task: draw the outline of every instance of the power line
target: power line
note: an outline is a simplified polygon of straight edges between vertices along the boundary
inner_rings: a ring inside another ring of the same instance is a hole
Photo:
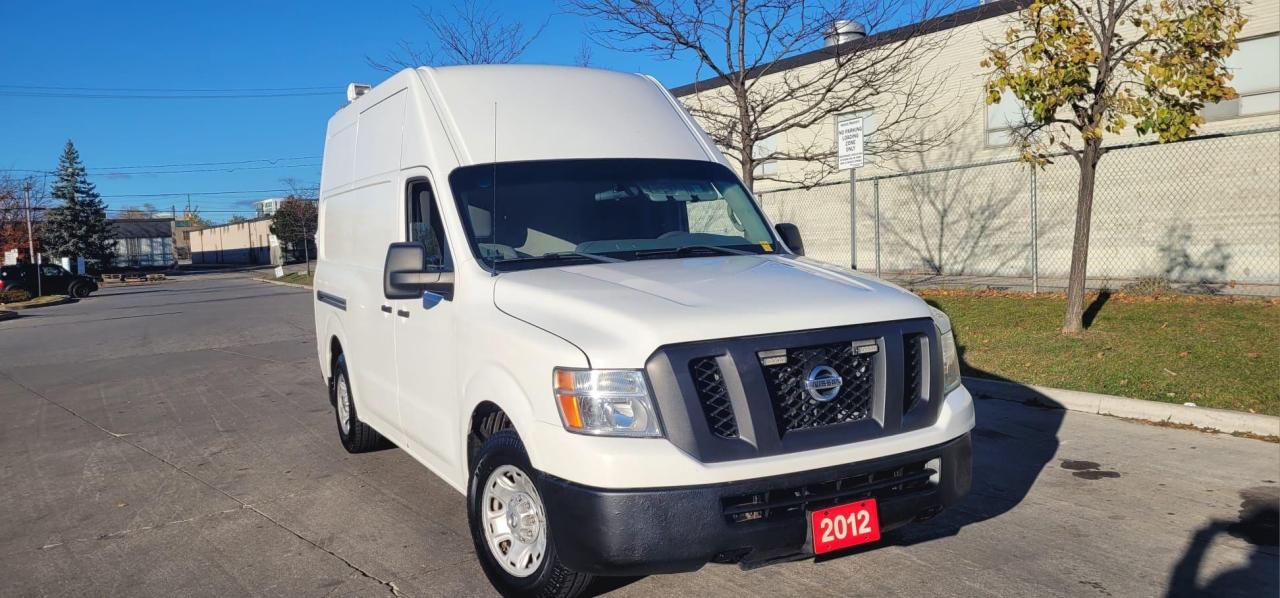
[[[140,171],[107,171],[100,169],[86,170],[87,174],[96,176],[131,175],[148,175],[179,174],[213,172],[234,172],[248,170],[255,170],[312,167],[319,167],[321,163],[307,163],[303,164],[252,166],[240,166],[225,168],[190,169],[180,170]],[[56,170],[9,169],[10,172],[22,172],[56,174]]]
[[[292,97],[334,95],[342,93],[338,90],[329,91],[287,92],[249,94],[236,93],[216,94],[160,95],[152,94],[126,94],[65,92],[21,91],[0,90],[0,97],[62,98],[71,99],[107,99],[180,100],[201,99],[254,99]]]
[[[264,162],[272,166],[264,166],[255,168],[268,168],[277,165],[282,168],[288,168],[306,166],[314,166],[319,164],[283,165],[279,163],[301,160],[313,160],[322,158],[317,155],[226,161],[159,164],[108,166],[86,169],[86,172],[96,174],[117,174],[109,171],[129,170],[147,168],[175,168],[193,166],[216,166],[254,164]],[[3,172],[56,173],[56,170],[27,169],[19,168],[0,169]],[[166,172],[196,172],[219,171],[224,169],[176,171],[119,173],[118,174],[154,174]],[[236,169],[227,169],[228,172]]]
[[[322,156],[314,155],[304,156],[275,158],[217,162],[201,162],[147,165],[121,166],[115,166],[99,167],[102,169],[119,169],[142,168],[161,168],[191,166],[205,166],[239,164],[245,164],[259,162],[267,162],[274,164],[279,162],[308,159],[318,159]]]
[[[333,85],[305,87],[257,88],[206,88],[202,89],[166,88],[113,88],[89,87],[41,86],[12,84],[0,84],[0,89],[29,90],[74,91],[109,92],[153,92],[176,93],[261,92],[285,92],[300,91],[339,90],[345,86]]]
[[[140,194],[100,195],[101,198],[134,198],[157,197],[181,197],[189,195],[196,196],[228,195],[235,194],[277,193],[288,192],[294,191],[291,189],[268,189],[264,190],[247,190],[225,191],[186,192],[168,193]]]
[[[238,214],[242,213],[255,212],[255,208],[248,208],[239,210],[215,209],[206,209],[195,207],[192,211],[200,214],[211,213],[223,213]],[[127,213],[132,212],[144,212],[145,210],[134,208],[105,208],[105,212]],[[28,209],[24,207],[0,207],[0,212],[22,212]],[[34,212],[47,211],[57,209],[52,207],[43,206],[41,207],[31,207],[30,210]],[[158,211],[157,214],[168,214],[171,212]],[[162,218],[165,216],[157,216],[156,217]]]

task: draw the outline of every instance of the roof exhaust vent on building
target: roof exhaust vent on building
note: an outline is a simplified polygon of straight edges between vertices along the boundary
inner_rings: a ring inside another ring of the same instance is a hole
[[[863,25],[853,20],[836,20],[824,33],[824,46],[828,47],[859,39],[866,37],[866,31]]]
[[[369,84],[357,83],[350,83],[347,88],[347,96],[348,102],[353,102],[359,97],[363,95],[372,88]]]

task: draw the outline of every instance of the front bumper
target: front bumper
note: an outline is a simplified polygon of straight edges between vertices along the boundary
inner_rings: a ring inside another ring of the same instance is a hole
[[[736,563],[749,567],[812,554],[807,512],[812,507],[876,497],[882,532],[919,519],[927,519],[961,499],[971,485],[971,440],[967,432],[943,444],[876,459],[796,473],[719,484],[643,490],[608,490],[583,486],[543,473],[537,486],[548,510],[550,530],[560,557],[568,567],[580,572],[604,575],[643,575],[697,570],[709,562]],[[753,510],[753,519],[734,522],[730,512],[741,511],[745,499]],[[928,476],[921,469],[927,465],[937,472]],[[918,482],[894,483],[913,476]]]

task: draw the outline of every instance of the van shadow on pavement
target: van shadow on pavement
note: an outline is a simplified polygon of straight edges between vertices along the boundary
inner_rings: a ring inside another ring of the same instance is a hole
[[[1028,398],[1023,403],[1033,409],[1004,407],[1004,401],[982,401],[982,395],[975,394],[976,426],[972,432],[973,452],[973,486],[966,497],[931,520],[907,525],[886,535],[886,544],[908,546],[956,535],[963,527],[998,517],[1010,511],[1025,499],[1041,473],[1056,456],[1060,444],[1058,434],[1066,412],[1061,404],[1027,387],[1023,387]],[[1019,383],[971,366],[965,358],[966,348],[961,331],[954,331],[963,375],[996,380],[1015,384]],[[983,409],[987,404],[996,409]]]

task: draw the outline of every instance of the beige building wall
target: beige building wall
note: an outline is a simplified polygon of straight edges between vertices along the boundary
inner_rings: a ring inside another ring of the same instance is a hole
[[[857,170],[857,248],[859,269],[874,269],[877,195],[879,199],[879,253],[882,270],[1027,277],[1032,269],[1032,175],[1028,166],[1018,163],[946,170],[955,167],[1017,158],[1014,147],[989,145],[982,61],[989,40],[1002,38],[1014,15],[1008,14],[933,34],[946,37],[944,49],[923,67],[922,76],[940,81],[938,129],[956,127],[956,133],[933,151],[890,159],[868,156],[868,167]],[[1107,154],[1100,164],[1093,219],[1089,274],[1096,279],[1126,279],[1153,276],[1276,284],[1280,278],[1280,133],[1272,132],[1117,151]],[[771,219],[799,224],[810,256],[847,266],[851,261],[848,171],[827,174],[828,185],[806,190],[785,190],[784,185],[760,180],[755,188]],[[1077,178],[1075,162],[1066,155],[1036,175],[1037,272],[1044,277],[1065,276],[1069,263]],[[1249,20],[1241,40],[1280,32],[1280,0],[1259,0],[1245,7]],[[1201,128],[1199,136],[1280,128],[1280,114],[1211,121]],[[775,140],[780,149],[805,145],[835,146],[835,119]],[[780,162],[774,166],[782,177],[796,179],[814,164]],[[1109,147],[1148,140],[1129,132],[1105,139]],[[821,63],[798,68],[820,69]]]
[[[227,264],[264,265],[280,263],[279,244],[273,243],[270,231],[271,219],[266,217],[242,222],[211,227],[189,233],[192,264]]]

